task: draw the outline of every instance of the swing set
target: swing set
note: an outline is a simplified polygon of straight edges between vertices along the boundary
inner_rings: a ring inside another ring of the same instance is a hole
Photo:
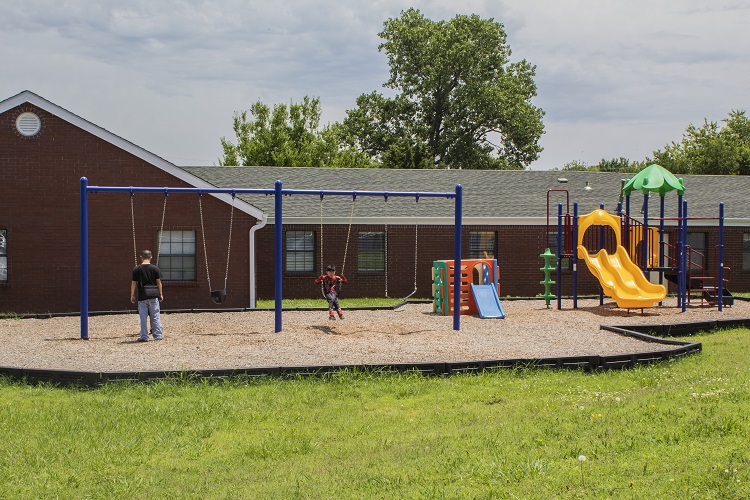
[[[418,249],[418,224],[414,224],[414,261],[413,266],[414,274],[413,291],[406,296],[397,300],[399,301],[390,308],[396,309],[406,304],[408,299],[415,295],[417,291]],[[385,290],[384,294],[385,298],[391,298],[388,293],[388,277],[389,273],[388,254],[388,216],[387,205],[389,193],[383,194],[386,205],[386,222],[384,226],[384,266]],[[341,269],[341,274],[345,276],[345,269],[351,233],[353,219],[355,212],[357,194],[355,192],[352,197],[346,240]],[[320,192],[320,263],[321,275],[325,273],[324,260],[324,228],[323,221],[324,205],[323,201],[324,197],[324,193]],[[321,292],[324,298],[326,298],[324,285],[321,282]],[[340,293],[344,284],[338,283]],[[419,200],[419,194],[414,195],[417,203]]]
[[[213,289],[211,283],[206,245],[202,199],[202,191],[198,189],[198,202],[200,215],[201,233],[205,263],[207,280],[211,299],[218,305],[226,301],[232,234],[236,193],[232,192],[232,199],[230,215],[229,236],[226,257],[226,267],[224,285],[223,289]],[[134,256],[135,265],[138,266],[138,252],[136,240],[136,231],[134,203],[135,188],[130,188],[130,205]],[[158,239],[158,246],[155,258],[155,265],[158,266],[162,240],[169,188],[164,188],[164,200]]]
[[[274,260],[275,302],[275,332],[282,332],[282,304],[283,292],[282,288],[283,238],[283,197],[292,195],[341,196],[378,196],[447,198],[454,200],[454,260],[459,267],[461,262],[462,222],[462,186],[456,183],[454,192],[393,192],[371,191],[306,190],[283,189],[282,180],[277,180],[273,189],[225,188],[180,188],[105,186],[89,186],[87,177],[81,177],[80,182],[80,321],[81,339],[88,340],[89,296],[89,238],[88,215],[88,194],[92,192],[164,192],[165,196],[169,193],[196,193],[200,195],[205,193],[231,195],[233,208],[236,194],[261,194],[274,196],[274,228],[275,250]],[[226,283],[228,275],[229,250],[231,246],[231,235],[227,253],[227,271],[225,275],[225,289],[216,291],[211,290],[211,295],[215,302],[218,299],[222,301],[226,298]],[[460,330],[460,315],[457,307],[453,319],[453,330]],[[460,289],[458,272],[456,273],[454,290],[456,303],[460,300],[459,293]],[[233,221],[233,214],[230,220],[230,235]],[[202,202],[198,202],[202,213]],[[166,211],[166,199],[163,215]],[[134,222],[134,210],[131,214]]]

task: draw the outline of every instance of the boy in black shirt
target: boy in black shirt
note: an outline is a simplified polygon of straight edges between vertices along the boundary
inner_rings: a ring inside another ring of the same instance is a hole
[[[160,320],[160,302],[163,298],[161,275],[159,268],[151,263],[152,254],[150,250],[143,250],[140,255],[142,264],[133,268],[131,286],[131,303],[136,303],[136,291],[137,289],[138,310],[140,318],[140,333],[138,342],[148,342],[148,327],[147,323],[149,316],[151,319],[152,334],[155,341],[162,340],[163,336],[162,326]]]

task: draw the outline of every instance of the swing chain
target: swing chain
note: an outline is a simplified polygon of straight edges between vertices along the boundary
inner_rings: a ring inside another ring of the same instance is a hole
[[[232,230],[233,224],[233,219],[235,204],[235,193],[233,190],[232,195],[232,204],[230,214],[229,240],[227,254],[227,262],[225,275],[224,288],[226,291],[227,286],[229,267],[230,260],[229,260],[231,249]]]
[[[206,250],[204,223],[202,204],[202,194],[199,190],[198,195],[199,205],[201,228],[201,236],[204,254],[206,267],[206,272],[209,289],[210,292],[212,289],[210,279],[208,261]]]
[[[414,289],[416,292],[417,286],[417,277],[418,255],[418,224],[415,223],[415,241],[414,274]]]
[[[388,292],[388,219],[389,215],[388,206],[388,195],[387,192],[384,196],[385,204],[385,213],[386,217],[384,230],[384,263],[385,285],[385,297],[389,299]]]
[[[323,260],[323,241],[324,243],[323,234],[323,200],[324,196],[321,191],[320,198],[320,256],[320,264],[321,276],[325,274]]]
[[[138,255],[136,243],[135,221],[134,212],[134,200],[133,202],[134,193],[131,187],[130,194],[130,202],[131,216],[132,228],[133,242],[134,258],[135,266],[138,267]]]
[[[414,238],[415,242],[414,265],[414,291],[412,294],[416,292],[417,288],[417,277],[418,255],[418,225],[415,220],[415,236]],[[419,201],[419,195],[417,192],[416,200],[417,205]]]
[[[342,266],[341,270],[341,274],[344,275],[344,273],[348,251],[349,244],[352,225],[353,217],[355,211],[356,201],[356,193],[354,193],[352,201],[352,206],[349,219],[349,223],[345,248]]]
[[[158,267],[160,253],[161,249],[162,237],[163,233],[165,216],[167,204],[168,188],[164,188],[164,200],[163,209],[160,228],[159,232],[157,253],[156,256],[156,266]]]

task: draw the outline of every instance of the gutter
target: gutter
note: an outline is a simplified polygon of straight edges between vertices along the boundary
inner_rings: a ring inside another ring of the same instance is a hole
[[[268,219],[268,214],[263,213],[261,217],[249,231],[249,294],[250,298],[249,309],[256,309],[256,287],[255,264],[255,232],[260,229],[266,226]]]

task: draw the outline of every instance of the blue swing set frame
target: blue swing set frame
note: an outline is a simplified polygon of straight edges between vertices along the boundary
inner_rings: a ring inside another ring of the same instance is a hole
[[[89,186],[87,177],[81,177],[80,182],[80,338],[86,341],[89,337],[88,325],[89,309],[88,208],[88,194],[92,192],[148,192],[173,193],[221,193],[234,195],[241,194],[259,194],[275,196],[274,216],[275,240],[275,333],[282,332],[282,312],[283,212],[283,196],[300,195],[329,196],[350,196],[415,197],[418,201],[419,197],[428,197],[453,199],[455,208],[454,223],[454,260],[457,266],[461,266],[462,224],[462,184],[456,184],[454,192],[351,191],[339,190],[306,190],[284,189],[281,180],[276,180],[274,189],[220,188],[178,188],[156,187]],[[457,305],[460,301],[460,273],[454,273],[454,300]],[[460,331],[460,308],[454,307],[453,330]]]

